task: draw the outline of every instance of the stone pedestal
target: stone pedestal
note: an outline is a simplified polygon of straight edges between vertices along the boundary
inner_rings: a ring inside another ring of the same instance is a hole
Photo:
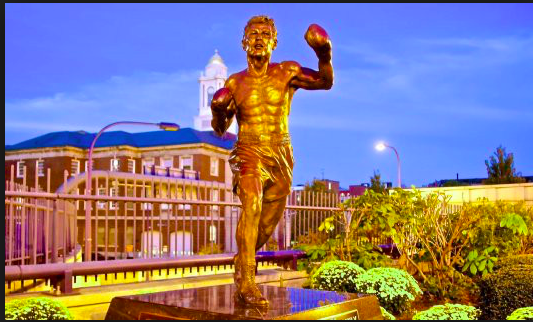
[[[235,302],[234,296],[235,290],[235,285],[222,285],[216,286],[121,297],[115,297],[112,301],[106,316],[106,320],[135,320],[142,319],[149,320],[156,319],[179,320],[187,319],[196,320],[226,320],[230,319],[267,320],[313,320],[324,319],[329,320],[382,319],[378,301],[376,297],[362,294],[342,293],[296,288],[259,285],[260,290],[270,303],[268,307],[248,307]]]

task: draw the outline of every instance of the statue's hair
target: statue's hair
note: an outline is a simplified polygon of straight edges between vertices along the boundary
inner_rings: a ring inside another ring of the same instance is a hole
[[[244,38],[249,27],[253,24],[259,24],[257,23],[265,24],[269,25],[271,27],[273,35],[273,39],[277,39],[277,31],[273,19],[265,15],[257,15],[259,16],[254,16],[248,20],[248,21],[244,29],[244,33],[243,38]]]

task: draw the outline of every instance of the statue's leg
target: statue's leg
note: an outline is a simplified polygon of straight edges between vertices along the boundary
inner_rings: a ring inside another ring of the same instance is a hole
[[[272,178],[266,182],[263,192],[263,197],[262,210],[258,230],[258,236],[256,244],[256,250],[259,250],[269,239],[273,233],[283,214],[285,209],[287,198],[291,191],[293,161],[291,145],[287,145],[276,148],[276,158],[280,166],[271,170]]]
[[[261,216],[259,223],[257,240],[255,249],[258,250],[267,242],[273,233],[279,221],[283,215],[286,205],[287,195],[284,196],[274,201],[268,201],[265,199],[263,200]]]
[[[260,177],[255,175],[241,175],[239,181],[239,196],[242,206],[242,213],[238,222],[236,233],[236,239],[238,250],[239,258],[242,263],[247,262],[255,262],[255,247],[257,239],[259,221],[261,213],[262,201],[263,197],[262,190],[262,183]]]
[[[268,301],[261,294],[255,282],[255,271],[256,267],[255,258],[255,246],[257,241],[259,220],[260,218],[263,195],[262,181],[260,176],[251,174],[247,175],[245,174],[240,176],[239,181],[239,196],[242,206],[242,213],[237,226],[236,238],[238,249],[238,253],[235,260],[236,268],[236,279],[237,291],[236,298],[246,304],[263,306],[268,305]]]

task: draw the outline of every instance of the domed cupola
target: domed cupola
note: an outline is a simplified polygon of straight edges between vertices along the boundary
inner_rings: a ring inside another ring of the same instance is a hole
[[[199,79],[200,86],[199,115],[194,120],[194,128],[203,131],[208,131],[212,130],[211,123],[212,116],[210,106],[213,96],[216,91],[224,86],[225,81],[227,78],[227,67],[216,49],[214,54],[210,59]],[[234,119],[232,126],[227,130],[235,135],[237,130],[236,126],[236,122]]]

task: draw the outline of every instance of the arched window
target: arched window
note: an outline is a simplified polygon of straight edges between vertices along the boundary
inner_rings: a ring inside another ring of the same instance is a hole
[[[212,87],[208,87],[207,91],[208,97],[208,106],[210,106],[215,92],[215,89]]]

